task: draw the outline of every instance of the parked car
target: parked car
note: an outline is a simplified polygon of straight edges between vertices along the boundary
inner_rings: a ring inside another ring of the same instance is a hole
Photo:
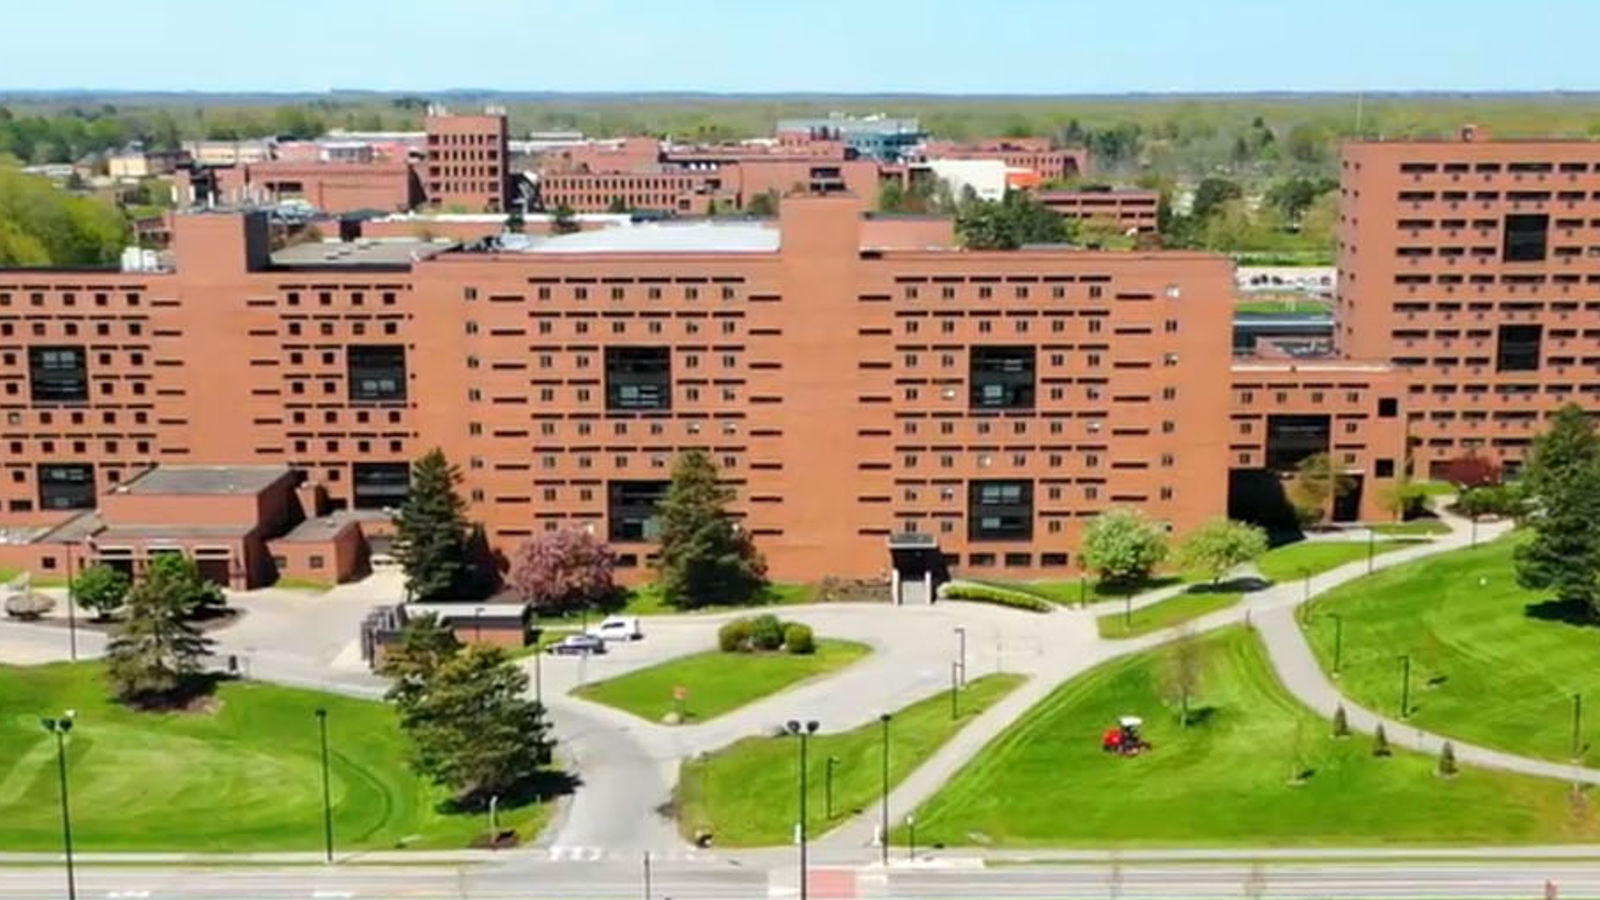
[[[612,616],[607,618],[597,625],[590,628],[588,634],[606,641],[629,641],[642,639],[643,633],[637,617]]]
[[[601,638],[588,634],[571,634],[547,647],[547,652],[556,655],[602,654],[606,652],[605,642]]]

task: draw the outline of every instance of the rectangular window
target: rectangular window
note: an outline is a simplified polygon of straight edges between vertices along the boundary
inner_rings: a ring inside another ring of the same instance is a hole
[[[1542,326],[1535,324],[1501,325],[1498,330],[1497,361],[1497,371],[1535,371],[1539,369]]]
[[[670,350],[666,347],[617,346],[605,348],[606,386],[607,409],[621,411],[650,410],[666,410],[671,408],[671,373]]]
[[[32,400],[36,402],[85,402],[88,398],[86,354],[82,346],[37,346],[29,348],[29,375]]]
[[[406,377],[405,348],[400,345],[351,345],[346,348],[349,399],[354,402],[403,401],[406,397]]]
[[[1284,414],[1267,416],[1266,467],[1272,470],[1282,472],[1292,470],[1301,460],[1318,453],[1327,453],[1330,447],[1331,417],[1327,415]]]
[[[358,509],[398,508],[405,502],[409,485],[410,466],[407,462],[364,463],[358,462],[353,465],[352,477],[353,487],[353,506]]]
[[[1024,480],[976,480],[968,482],[968,540],[1030,540],[1032,536],[1032,482]]]
[[[1508,262],[1541,261],[1546,258],[1549,215],[1542,214],[1507,214],[1504,222],[1503,259]]]
[[[93,466],[89,464],[45,464],[38,467],[39,504],[40,510],[64,510],[93,509],[95,505],[95,490]]]
[[[1031,346],[975,346],[971,348],[969,365],[970,407],[976,409],[1032,409],[1034,405],[1035,383],[1035,347]]]
[[[649,481],[615,480],[607,484],[608,505],[607,510],[609,539],[614,542],[655,541],[659,536],[658,507],[671,482],[656,480]]]

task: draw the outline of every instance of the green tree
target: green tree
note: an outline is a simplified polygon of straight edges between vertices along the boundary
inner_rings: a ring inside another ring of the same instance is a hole
[[[551,746],[542,706],[526,697],[530,683],[527,674],[511,662],[500,648],[476,643],[446,657],[427,678],[421,690],[400,708],[402,728],[411,741],[413,764],[417,771],[452,790],[458,803],[479,808],[494,796],[514,797],[523,792],[538,774]]]
[[[607,212],[613,214],[625,214],[629,212],[628,206],[621,196],[613,196],[608,204]]]
[[[1288,497],[1302,525],[1309,526],[1321,522],[1327,515],[1330,502],[1335,499],[1347,495],[1355,486],[1348,475],[1337,469],[1328,453],[1315,453],[1301,460],[1297,465],[1294,477],[1287,491]]]
[[[429,614],[407,620],[396,641],[384,647],[378,673],[395,680],[385,697],[403,709],[408,708],[424,691],[427,684],[439,667],[456,655],[462,647],[453,630],[441,623],[435,615]]]
[[[203,578],[195,561],[178,552],[155,554],[146,565],[145,578],[149,578],[153,573],[163,575],[184,611],[184,615],[191,619],[208,615],[213,615],[225,606],[226,598],[220,586]]]
[[[1269,187],[1264,197],[1266,203],[1280,211],[1286,221],[1296,224],[1317,199],[1330,192],[1336,194],[1338,186],[1335,180],[1327,178],[1311,178],[1303,176],[1294,176],[1277,182]]]
[[[1024,244],[1061,243],[1067,240],[1067,232],[1062,217],[1026,193],[1009,190],[1000,201],[967,200],[960,205],[955,218],[955,230],[964,247],[977,250],[1016,249]]]
[[[558,205],[553,212],[553,218],[551,228],[552,232],[557,235],[574,233],[581,230],[581,225],[576,221],[575,214],[571,207],[563,202]]]
[[[1209,177],[1202,180],[1196,187],[1190,211],[1190,215],[1199,220],[1207,219],[1228,201],[1241,199],[1243,195],[1242,187],[1236,182],[1226,179],[1214,177]]]
[[[513,206],[507,216],[505,223],[505,229],[508,233],[519,234],[523,233],[525,228],[525,218],[521,206]]]
[[[1184,567],[1200,569],[1206,573],[1214,585],[1228,571],[1237,566],[1255,559],[1268,549],[1268,540],[1265,531],[1256,526],[1219,517],[1209,520],[1193,531],[1184,539],[1179,549],[1179,559]]]
[[[1525,469],[1524,480],[1531,503],[1531,539],[1515,548],[1515,564],[1518,583],[1530,589],[1553,589],[1559,602],[1586,607],[1592,616],[1600,611],[1600,441],[1587,414],[1575,404],[1567,404],[1551,418],[1549,430],[1536,440]]]
[[[751,196],[746,206],[746,212],[750,215],[755,216],[768,217],[777,215],[780,202],[780,198],[776,189],[769,189]]]
[[[1082,558],[1085,567],[1096,572],[1103,583],[1122,586],[1130,589],[1145,581],[1167,556],[1168,546],[1165,529],[1139,510],[1127,507],[1115,507],[1100,514],[1090,521],[1084,532]]]
[[[127,241],[128,225],[115,207],[91,197],[75,197],[43,178],[26,174],[0,160],[0,265],[36,265],[85,266],[109,264],[116,261]]]
[[[139,706],[150,706],[177,701],[197,685],[203,659],[213,644],[189,622],[188,596],[193,589],[173,566],[151,566],[127,595],[127,616],[107,646],[107,672],[115,693],[122,701]]]
[[[70,590],[76,603],[82,608],[93,611],[97,620],[103,620],[123,606],[130,587],[129,579],[120,571],[107,565],[97,564],[85,568],[71,581]]]
[[[404,570],[408,597],[415,600],[429,600],[448,596],[471,587],[473,571],[470,552],[471,528],[466,516],[466,504],[457,491],[461,478],[460,470],[447,460],[442,450],[437,448],[425,454],[413,464],[407,497],[396,518],[395,554]]]
[[[668,491],[659,506],[660,540],[657,565],[664,600],[677,608],[747,603],[765,586],[765,563],[748,534],[725,509],[733,496],[732,491],[719,483],[717,472],[709,456],[703,450],[693,449],[683,452],[676,461]]]
[[[907,193],[900,180],[896,179],[885,180],[880,186],[877,201],[877,207],[880,212],[889,213],[899,213],[905,211]]]

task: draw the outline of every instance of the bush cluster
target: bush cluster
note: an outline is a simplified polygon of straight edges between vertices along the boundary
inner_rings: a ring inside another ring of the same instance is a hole
[[[948,582],[941,586],[938,593],[940,600],[963,600],[990,603],[1042,613],[1052,611],[1053,605],[1042,598],[1024,591],[986,583],[956,580]]]
[[[793,622],[785,623],[769,613],[757,616],[734,619],[720,627],[718,633],[718,646],[721,651],[730,653],[769,652],[785,649],[790,653],[804,655],[814,653],[817,646],[811,627]]]

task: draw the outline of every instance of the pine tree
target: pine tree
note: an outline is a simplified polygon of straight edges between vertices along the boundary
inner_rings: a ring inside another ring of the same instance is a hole
[[[500,648],[476,643],[447,658],[436,668],[412,702],[401,706],[401,724],[411,741],[415,769],[454,791],[458,802],[479,807],[493,796],[514,796],[529,785],[551,752],[543,708],[527,697],[529,676],[509,660]]]
[[[444,597],[471,586],[470,542],[472,531],[466,517],[466,504],[455,489],[461,479],[460,470],[448,462],[441,449],[434,449],[413,463],[407,497],[396,519],[395,553],[404,570],[408,595],[413,600],[426,600]]]
[[[116,695],[129,704],[148,706],[177,701],[189,690],[197,685],[203,659],[214,643],[188,622],[191,587],[170,567],[151,567],[126,596],[127,613],[123,624],[107,645],[107,670]]]
[[[1392,751],[1383,726],[1380,723],[1376,728],[1372,750],[1372,755],[1376,757],[1387,757],[1392,755]]]
[[[1348,737],[1350,733],[1346,712],[1344,707],[1341,704],[1337,706],[1336,711],[1333,717],[1333,736],[1341,738]]]
[[[1515,552],[1517,581],[1525,588],[1552,589],[1560,602],[1586,608],[1593,615],[1600,611],[1600,442],[1586,413],[1576,405],[1567,404],[1552,417],[1550,429],[1536,441],[1525,471],[1525,482],[1533,502],[1532,539],[1518,546]]]
[[[732,491],[718,483],[715,465],[703,450],[688,450],[677,459],[668,490],[659,507],[661,527],[658,570],[664,600],[675,607],[690,608],[712,604],[739,604],[749,602],[765,585],[765,563],[746,533],[724,507],[732,498]]]
[[[458,653],[462,646],[451,629],[440,623],[435,615],[429,614],[408,620],[402,628],[397,641],[384,647],[378,673],[395,680],[385,698],[405,709],[422,694],[428,681],[439,668]]]

